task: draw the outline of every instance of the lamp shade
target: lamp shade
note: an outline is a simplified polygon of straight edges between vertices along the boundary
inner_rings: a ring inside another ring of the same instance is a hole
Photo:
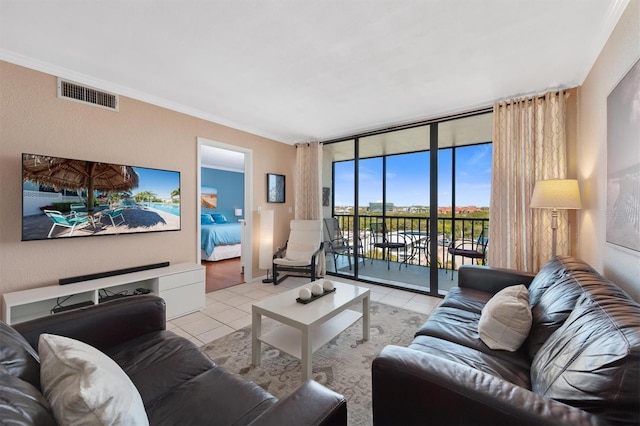
[[[581,203],[580,194],[577,180],[573,179],[560,179],[556,180],[545,180],[536,182],[530,204],[530,207],[535,208],[566,209],[581,209]]]
[[[259,263],[259,268],[268,270],[272,268],[273,250],[274,215],[274,210],[262,210],[260,214],[260,224]]]

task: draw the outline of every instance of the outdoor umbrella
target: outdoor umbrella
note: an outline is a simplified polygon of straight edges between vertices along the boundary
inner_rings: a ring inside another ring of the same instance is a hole
[[[23,158],[23,181],[32,181],[39,184],[50,186],[57,190],[63,189],[76,190],[87,189],[87,208],[92,211],[94,204],[94,191],[110,192],[127,191],[137,187],[139,179],[138,175],[132,167],[120,165],[37,155],[25,154]]]

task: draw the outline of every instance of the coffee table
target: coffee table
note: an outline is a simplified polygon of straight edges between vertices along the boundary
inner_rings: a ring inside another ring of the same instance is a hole
[[[336,291],[304,305],[295,301],[302,287],[310,287],[317,282],[322,283],[324,278],[314,282],[265,299],[252,305],[252,363],[255,367],[260,364],[262,342],[283,351],[300,360],[302,365],[302,382],[312,377],[312,354],[362,317],[363,340],[369,340],[369,289],[332,280]],[[262,316],[274,319],[282,324],[269,333],[262,334]],[[360,302],[362,303],[362,313],[347,308]]]

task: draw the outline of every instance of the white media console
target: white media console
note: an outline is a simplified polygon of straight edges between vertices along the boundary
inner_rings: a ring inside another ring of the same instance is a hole
[[[90,301],[95,304],[99,303],[101,296],[123,293],[131,294],[138,288],[146,289],[164,299],[166,304],[166,312],[167,320],[203,309],[205,305],[205,267],[194,263],[184,263],[158,268],[89,280],[65,285],[55,285],[3,294],[3,303],[4,321],[8,324],[14,324],[53,314],[52,309],[66,299],[62,305],[69,305]]]

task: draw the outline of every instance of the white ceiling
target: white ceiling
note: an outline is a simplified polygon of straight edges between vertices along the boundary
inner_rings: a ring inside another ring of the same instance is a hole
[[[240,0],[90,0],[0,0],[0,59],[234,127],[286,143],[327,139],[491,105],[494,101],[559,88],[581,85],[629,0]]]
[[[238,172],[244,173],[244,153],[216,147],[203,145],[201,145],[200,163],[202,167]]]

